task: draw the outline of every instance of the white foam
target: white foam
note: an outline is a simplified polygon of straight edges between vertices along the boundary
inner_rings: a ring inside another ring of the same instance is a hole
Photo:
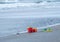
[[[56,5],[60,4],[60,2],[51,2],[49,3],[45,1],[44,1],[40,3],[19,3],[7,4],[0,4],[0,8],[7,8],[18,7],[18,6],[21,7],[31,7],[42,6],[49,5],[47,6],[54,5],[58,4]]]

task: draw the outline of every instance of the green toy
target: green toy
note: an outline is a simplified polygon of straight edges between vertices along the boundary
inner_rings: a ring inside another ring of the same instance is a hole
[[[46,32],[52,32],[52,28],[45,28],[41,31]]]
[[[45,28],[41,31],[46,32],[47,30],[47,28]]]

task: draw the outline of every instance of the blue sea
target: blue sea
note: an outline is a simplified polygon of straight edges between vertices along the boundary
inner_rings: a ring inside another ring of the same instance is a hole
[[[14,34],[14,33],[26,31],[28,27],[37,27],[35,28],[39,27],[42,27],[56,24],[60,23],[60,4],[59,0],[57,0],[53,1],[55,0],[51,1],[53,0],[47,1],[42,1],[38,0],[37,2],[37,0],[31,1],[33,0],[30,1],[26,0],[22,1],[22,0],[21,1],[14,3],[16,2],[11,2],[13,3],[9,2],[11,3],[7,2],[3,3],[5,2],[1,3],[0,4],[0,37],[3,36]]]

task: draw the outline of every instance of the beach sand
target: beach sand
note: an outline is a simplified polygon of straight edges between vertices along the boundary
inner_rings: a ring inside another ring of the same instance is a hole
[[[60,25],[58,25],[50,27],[54,30],[51,32],[43,32],[39,31],[35,33],[21,33],[20,35],[16,35],[16,34],[4,37],[0,37],[0,42],[60,42]]]

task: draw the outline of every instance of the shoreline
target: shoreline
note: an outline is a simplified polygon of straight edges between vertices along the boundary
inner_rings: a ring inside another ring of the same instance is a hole
[[[58,25],[50,27],[54,29],[53,32],[41,32],[41,31],[34,33],[24,33],[17,36],[18,35],[12,35],[0,38],[0,42],[60,42],[60,31],[59,33],[60,29],[60,25]]]
[[[56,29],[55,27],[57,27],[58,26],[59,27],[60,23],[57,24],[54,24],[54,25],[44,26],[44,27],[37,27],[37,29],[38,31],[37,32],[39,32],[42,31],[42,29],[44,29],[44,28],[49,28],[49,27],[52,28],[54,30]],[[10,35],[2,36],[2,37],[0,37],[1,38],[7,37],[12,35],[17,35],[16,33],[14,33]],[[19,34],[25,34],[29,32],[27,30],[26,31],[19,32]],[[55,28],[55,29],[54,29]]]

